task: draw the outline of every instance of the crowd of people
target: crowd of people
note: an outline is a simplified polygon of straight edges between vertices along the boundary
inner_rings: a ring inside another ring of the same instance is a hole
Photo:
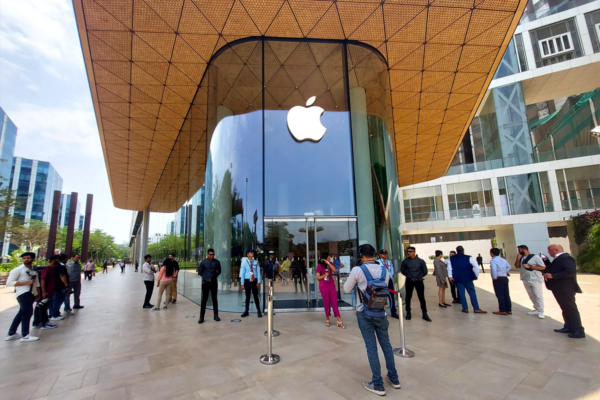
[[[73,313],[73,309],[81,309],[85,308],[80,303],[82,266],[80,262],[80,256],[76,254],[70,260],[66,254],[53,255],[48,258],[48,266],[33,266],[37,254],[30,252],[26,252],[21,255],[22,264],[10,271],[6,284],[15,288],[15,293],[19,309],[9,329],[6,341],[17,340],[24,342],[31,342],[39,340],[38,336],[30,335],[30,323],[33,316],[31,328],[43,330],[58,328],[54,322],[63,320]],[[71,307],[71,295],[73,295],[73,306]],[[17,333],[20,325],[21,333]],[[61,313],[62,306],[64,314]]]

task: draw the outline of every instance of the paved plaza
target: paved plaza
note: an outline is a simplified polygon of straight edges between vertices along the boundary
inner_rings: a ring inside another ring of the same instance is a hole
[[[98,274],[92,282],[83,282],[82,303],[86,308],[58,323],[59,329],[33,332],[42,338],[36,343],[0,342],[0,397],[4,400],[43,399],[179,399],[370,399],[379,397],[365,391],[360,385],[371,378],[364,346],[353,312],[341,313],[348,330],[325,326],[323,313],[278,313],[273,321],[282,335],[274,339],[274,351],[282,357],[276,366],[263,366],[258,359],[266,350],[266,318],[258,319],[253,315],[239,323],[229,322],[240,314],[221,313],[222,322],[215,323],[209,310],[205,325],[198,325],[199,307],[181,296],[177,304],[159,312],[142,309],[144,289],[141,275],[128,266],[126,274],[111,269],[108,275]],[[413,359],[395,359],[403,389],[395,390],[386,384],[387,397],[401,399],[523,399],[529,400],[600,399],[600,276],[580,275],[579,281],[584,293],[577,297],[587,335],[587,339],[575,340],[551,330],[562,326],[559,309],[550,292],[545,292],[546,320],[527,315],[530,303],[517,274],[513,274],[510,287],[513,303],[513,316],[492,316],[497,307],[489,274],[476,281],[481,307],[491,313],[486,315],[462,314],[459,305],[444,310],[437,306],[435,280],[430,276],[426,277],[427,298],[432,324],[421,320],[416,295],[413,301],[413,320],[406,322],[407,346],[417,354]],[[16,311],[12,289],[0,289],[0,329],[4,335]],[[395,348],[399,345],[398,321],[391,320],[390,334]]]

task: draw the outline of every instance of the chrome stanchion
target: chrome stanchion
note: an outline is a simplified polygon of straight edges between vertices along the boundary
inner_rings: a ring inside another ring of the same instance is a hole
[[[260,363],[267,365],[272,365],[278,363],[280,360],[280,356],[272,353],[273,321],[273,289],[272,284],[270,284],[268,297],[267,300],[268,304],[267,309],[267,316],[268,328],[267,332],[268,342],[267,354],[262,355],[260,358]]]
[[[413,351],[406,349],[405,341],[404,320],[404,311],[403,302],[400,290],[398,290],[398,307],[400,330],[401,344],[401,348],[394,348],[393,353],[397,356],[404,358],[412,358],[416,355]]]
[[[274,291],[273,280],[269,279],[269,291],[271,298],[271,302],[274,296]],[[272,329],[273,324],[271,320],[271,326],[272,336],[275,337],[279,336],[280,334],[280,332],[276,330]],[[265,331],[263,335],[268,336],[268,331]],[[273,309],[272,311],[272,315],[275,315],[275,313]]]

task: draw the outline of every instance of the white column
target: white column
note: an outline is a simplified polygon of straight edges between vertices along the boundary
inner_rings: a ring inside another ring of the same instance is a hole
[[[494,203],[495,215],[497,216],[501,216],[502,214],[502,209],[500,197],[499,192],[498,180],[496,177],[492,177],[491,179],[492,195]]]
[[[148,248],[149,225],[149,221],[150,213],[147,207],[143,212],[143,216],[142,225],[138,234],[138,237],[140,240],[138,260],[140,267],[144,264],[144,255],[147,254]]]
[[[559,212],[563,211],[562,208],[562,204],[560,194],[560,190],[558,185],[557,174],[556,176],[557,170],[548,170],[548,177],[551,193],[554,210],[554,212]]]
[[[441,187],[442,200],[443,204],[444,220],[450,220],[450,213],[447,186],[447,185],[443,183],[442,182]]]
[[[350,97],[351,119],[353,150],[356,203],[358,222],[358,227],[359,245],[368,243],[377,248],[373,198],[372,172],[370,154],[367,114],[366,95],[365,89],[361,87],[355,87],[350,90]]]

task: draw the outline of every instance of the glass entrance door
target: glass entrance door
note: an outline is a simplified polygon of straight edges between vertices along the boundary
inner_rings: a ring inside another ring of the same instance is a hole
[[[298,218],[265,218],[265,259],[264,270],[267,278],[273,278],[275,291],[274,308],[279,311],[321,310],[323,306],[315,269],[321,254],[326,253],[330,254],[340,269],[333,277],[338,291],[338,304],[341,309],[352,309],[350,295],[343,294],[343,285],[352,267],[357,263],[357,229],[355,217],[341,218],[302,217]]]

